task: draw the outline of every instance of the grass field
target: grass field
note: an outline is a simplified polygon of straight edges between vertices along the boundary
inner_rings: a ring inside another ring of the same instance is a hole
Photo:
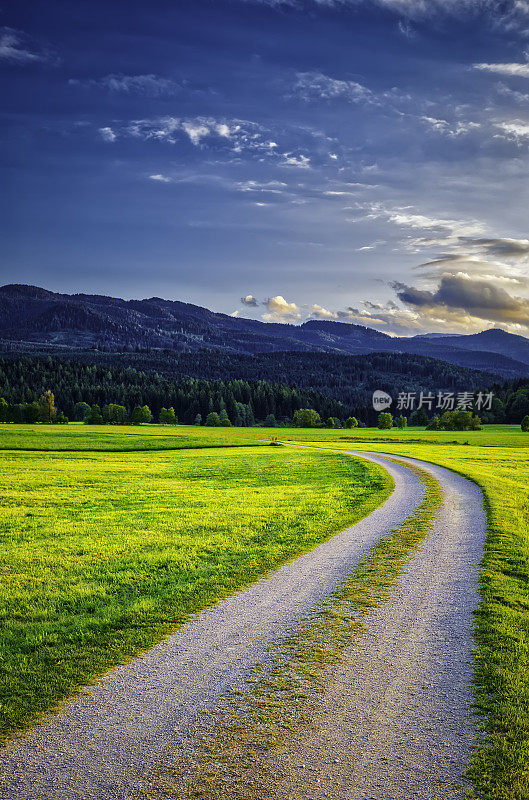
[[[0,450],[25,450],[73,452],[94,451],[123,452],[179,449],[218,446],[239,446],[256,444],[248,433],[253,432],[253,439],[260,438],[255,436],[255,429],[234,428],[230,429],[205,427],[183,426],[168,427],[156,425],[126,426],[89,426],[75,423],[63,426],[0,424]]]
[[[368,513],[387,497],[393,486],[384,471],[365,462],[316,451],[266,447],[210,447],[238,442],[239,431],[181,428],[171,434],[173,447],[167,450],[168,434],[161,428],[93,429],[81,427],[72,430],[7,426],[1,435],[12,440],[13,447],[0,456],[2,566],[0,570],[0,618],[1,733],[4,738],[35,720],[39,714],[113,664],[122,662],[178,626],[189,613],[204,607],[319,542]],[[62,451],[62,445],[71,446],[72,437],[86,448],[81,452]],[[131,441],[149,445],[141,451],[130,452]],[[45,441],[47,453],[30,449]],[[109,440],[113,446],[100,452]]]
[[[0,512],[0,529],[6,557],[0,580],[4,625],[2,662],[4,736],[31,721],[43,710],[110,665],[127,658],[176,627],[188,612],[203,607],[369,512],[391,488],[376,469],[338,454],[320,452],[320,448],[373,450],[411,456],[448,467],[474,480],[484,492],[489,528],[481,576],[482,601],[476,618],[478,647],[474,666],[478,705],[486,715],[486,737],[473,762],[472,773],[478,795],[487,800],[528,800],[529,788],[529,437],[516,426],[489,426],[478,432],[342,430],[167,428],[32,427],[0,425],[1,483],[7,502]],[[272,435],[291,442],[313,444],[315,451],[257,446],[256,440],[268,441]]]

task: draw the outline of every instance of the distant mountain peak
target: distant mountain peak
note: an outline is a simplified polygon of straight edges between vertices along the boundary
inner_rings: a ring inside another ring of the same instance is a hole
[[[60,296],[55,293],[37,286],[22,284],[8,284],[0,287],[0,293],[15,296],[21,296],[31,298],[38,298],[47,299],[56,298]]]
[[[126,300],[100,295],[77,294],[71,295],[52,292],[40,287],[12,284],[0,288],[0,337],[10,343],[26,343],[32,346],[58,347],[72,351],[95,349],[117,353],[151,350],[165,350],[171,352],[194,352],[205,350],[252,355],[259,353],[300,352],[318,352],[348,355],[362,355],[372,353],[402,353],[429,357],[461,366],[493,373],[508,378],[526,377],[529,373],[529,339],[495,328],[472,335],[428,335],[417,337],[394,337],[365,326],[337,320],[309,320],[300,325],[236,318],[188,303],[156,297],[139,300]]]

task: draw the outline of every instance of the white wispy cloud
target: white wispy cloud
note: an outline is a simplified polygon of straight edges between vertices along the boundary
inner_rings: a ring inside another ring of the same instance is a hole
[[[170,183],[174,180],[170,177],[159,173],[157,174],[153,174],[149,175],[149,179],[156,182],[166,183]]]
[[[317,71],[297,73],[292,92],[306,101],[317,100],[329,100],[341,98],[353,103],[375,102],[375,96],[372,91],[358,82],[333,78]]]
[[[508,122],[498,122],[495,124],[498,131],[495,136],[498,138],[503,138],[514,142],[520,146],[529,143],[529,123],[519,120],[515,120]]]
[[[392,207],[380,202],[355,203],[354,209],[358,210],[358,216],[351,218],[352,223],[361,219],[370,220],[383,220],[398,227],[422,232],[422,236],[413,235],[402,242],[405,248],[414,251],[438,245],[448,246],[459,243],[460,237],[477,237],[486,233],[485,225],[477,220],[455,219],[431,216],[420,212],[412,206],[398,207]]]
[[[317,101],[329,102],[335,100],[341,100],[353,104],[377,107],[386,106],[394,106],[395,108],[403,103],[405,104],[412,100],[411,96],[395,87],[376,93],[366,86],[356,81],[342,78],[338,78],[327,75],[319,71],[310,71],[308,72],[298,72],[290,94],[308,103]]]
[[[153,96],[172,95],[176,94],[182,90],[182,86],[174,80],[153,74],[127,75],[121,73],[117,74],[111,73],[99,79],[91,79],[85,80],[71,79],[68,81],[69,85],[75,86],[101,88],[116,93],[136,94]]]
[[[452,123],[444,119],[440,119],[424,115],[419,118],[428,128],[436,133],[446,136],[450,138],[455,138],[467,135],[480,129],[483,124],[473,121],[457,121]]]
[[[412,27],[408,21],[399,20],[397,26],[397,30],[406,38],[410,40],[417,38],[417,31]]]
[[[307,156],[302,154],[300,155],[295,155],[291,153],[284,153],[281,161],[279,162],[281,166],[285,166],[298,168],[303,169],[309,169],[311,166],[310,158]]]
[[[40,52],[34,48],[30,48],[27,35],[22,31],[8,27],[2,27],[0,30],[0,59],[7,61],[19,63],[28,63],[32,62],[45,61],[49,59],[49,53],[44,52]]]
[[[248,152],[278,159],[276,143],[271,140],[269,131],[263,126],[247,120],[231,119],[216,119],[209,117],[184,118],[168,116],[151,119],[141,119],[123,124],[118,132],[122,135],[146,141],[153,140],[174,145],[187,138],[195,147],[214,144],[228,147],[234,154]]]
[[[107,126],[105,127],[99,128],[99,133],[102,139],[107,142],[112,143],[118,139],[117,135],[111,127]]]
[[[496,87],[498,94],[513,100],[516,104],[524,105],[529,104],[529,93],[521,92],[513,89],[503,83],[499,82]]]
[[[474,69],[508,76],[529,78],[529,63],[520,63],[515,62],[511,63],[478,63],[473,65]]]
[[[239,182],[235,186],[242,192],[253,192],[277,194],[282,194],[287,187],[287,184],[281,181],[273,180],[262,182],[251,180]]]

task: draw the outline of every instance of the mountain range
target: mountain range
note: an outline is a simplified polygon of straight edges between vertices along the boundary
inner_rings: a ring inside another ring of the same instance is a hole
[[[15,284],[0,287],[0,347],[1,351],[23,350],[64,353],[91,349],[109,352],[127,352],[150,349],[191,353],[206,349],[236,354],[249,354],[294,351],[358,355],[389,352],[427,356],[463,367],[484,371],[509,379],[529,376],[529,339],[497,329],[466,335],[429,334],[410,337],[393,337],[362,325],[323,320],[310,320],[300,325],[261,322],[214,312],[196,305],[154,297],[142,300],[126,300],[99,295],[55,293],[39,287]]]

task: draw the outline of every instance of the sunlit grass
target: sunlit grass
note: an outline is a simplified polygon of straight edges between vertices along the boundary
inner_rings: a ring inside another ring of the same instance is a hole
[[[0,460],[2,566],[0,570],[1,733],[4,737],[29,724],[58,701],[112,665],[125,661],[179,626],[187,615],[234,591],[367,514],[388,496],[392,483],[383,470],[365,462],[315,451],[253,446],[242,448],[181,449],[146,452],[63,452],[3,451]],[[56,449],[64,435],[55,428],[45,435]],[[164,441],[157,429],[141,429],[143,437]],[[94,445],[92,431],[80,429],[87,448]]]
[[[128,426],[100,425],[89,426],[74,423],[66,425],[29,425],[0,424],[0,450],[77,451],[81,452],[86,450],[103,451],[142,451],[196,447],[253,445],[255,438],[255,429],[199,427],[179,425],[175,426],[150,425]]]

